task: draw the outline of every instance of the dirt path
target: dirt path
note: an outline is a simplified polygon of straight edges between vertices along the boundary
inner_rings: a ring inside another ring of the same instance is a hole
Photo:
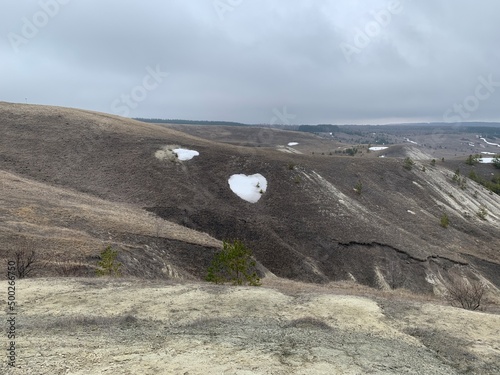
[[[0,365],[0,374],[23,374],[190,374],[453,374],[466,373],[493,374],[500,372],[500,316],[466,311],[444,306],[391,302],[389,306],[381,306],[372,299],[321,292],[293,293],[283,289],[218,286],[202,283],[167,284],[132,280],[71,279],[32,279],[18,281],[17,368],[8,368],[4,357]]]

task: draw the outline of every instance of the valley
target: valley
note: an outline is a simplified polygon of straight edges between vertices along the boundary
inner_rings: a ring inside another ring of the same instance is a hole
[[[458,133],[420,127],[360,127],[354,138],[352,127],[326,134],[255,126],[156,124],[82,110],[1,102],[0,107],[0,257],[5,264],[16,251],[36,251],[37,266],[30,278],[20,280],[24,360],[37,365],[41,373],[106,373],[130,363],[143,363],[149,374],[159,368],[176,373],[195,357],[213,358],[216,348],[225,348],[227,355],[219,356],[210,373],[328,373],[334,356],[340,372],[417,373],[416,367],[426,368],[425,373],[498,373],[498,317],[500,310],[500,196],[469,177],[472,173],[488,182],[500,173],[492,163],[466,163],[468,155],[479,153],[493,159],[500,137],[461,129]],[[241,239],[254,253],[263,288],[216,286],[203,282],[208,266],[224,240]],[[486,286],[480,312],[471,312],[449,306],[446,297],[449,286],[459,278]],[[119,279],[101,279],[94,277],[100,253],[109,245],[117,251],[123,277]],[[41,345],[55,347],[58,334],[69,340],[63,351],[74,368],[72,372],[50,352],[44,363],[34,349]],[[100,334],[107,329],[114,335],[133,335],[136,349],[130,352]],[[111,354],[115,359],[111,367],[95,367]],[[77,336],[90,358],[77,353]],[[401,354],[386,362],[396,351],[382,348],[403,348]],[[460,330],[465,318],[470,324],[466,334]],[[12,374],[29,373],[25,364]],[[353,320],[356,314],[366,315],[366,320]],[[446,324],[439,321],[443,314],[450,315]],[[88,309],[99,305],[94,318]],[[268,370],[257,364],[268,360]],[[416,353],[405,368],[409,353]],[[189,373],[198,371],[194,361]],[[255,335],[239,334],[254,329]],[[387,144],[375,142],[383,136]]]

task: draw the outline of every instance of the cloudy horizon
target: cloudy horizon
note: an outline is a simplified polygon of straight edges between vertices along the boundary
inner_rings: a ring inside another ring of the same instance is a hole
[[[0,52],[1,56],[0,101],[73,107],[134,117],[286,124],[370,124],[424,122],[500,121],[500,51],[498,46],[500,3],[490,0],[475,2],[445,0],[375,0],[371,1],[285,0],[182,0],[137,2],[112,0],[106,1],[41,0],[22,2],[3,2],[0,6]]]

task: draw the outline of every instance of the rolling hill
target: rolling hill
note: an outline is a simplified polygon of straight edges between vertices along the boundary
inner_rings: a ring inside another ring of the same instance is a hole
[[[8,252],[26,246],[37,249],[45,264],[40,275],[47,276],[64,273],[70,265],[76,274],[91,276],[97,258],[106,243],[120,249],[119,258],[127,275],[150,278],[202,278],[214,251],[223,239],[242,239],[253,251],[263,273],[300,281],[322,283],[340,280],[352,280],[365,285],[386,288],[401,286],[422,293],[442,293],[451,273],[482,279],[494,290],[500,287],[500,198],[469,179],[465,190],[454,182],[452,164],[438,162],[434,167],[423,156],[410,171],[404,168],[402,157],[416,153],[413,145],[394,146],[392,157],[378,158],[377,152],[350,157],[330,155],[328,151],[347,146],[304,133],[248,127],[211,126],[194,128],[187,125],[149,124],[105,114],[66,108],[2,103],[0,107],[0,163],[1,185],[0,257],[6,258]],[[234,174],[252,175],[258,172],[267,179],[268,186],[258,203],[245,202],[230,190],[227,179]],[[186,148],[198,151],[200,156],[181,162],[177,157],[157,158],[164,146]],[[442,228],[439,220],[445,212],[450,218],[449,228]],[[476,216],[481,207],[487,211],[486,221]],[[298,146],[288,147],[288,142],[297,142]]]

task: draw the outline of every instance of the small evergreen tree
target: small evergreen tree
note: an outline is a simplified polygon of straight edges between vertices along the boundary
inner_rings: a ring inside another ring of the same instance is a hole
[[[480,155],[476,155],[478,154],[474,155],[469,155],[465,162],[466,164],[470,165],[474,165],[478,163],[480,158]]]
[[[440,224],[443,228],[447,228],[449,224],[449,219],[447,214],[446,213],[442,213],[444,214],[441,217]]]
[[[482,206],[481,206],[477,213],[477,216],[482,220],[486,220],[487,214],[488,216],[488,210],[487,212],[486,207]]]
[[[408,170],[411,170],[413,167],[415,163],[410,157],[406,157],[404,160],[404,162],[403,167]]]
[[[500,169],[500,155],[496,155],[494,159],[493,157],[493,163],[495,167]]]
[[[363,186],[361,181],[358,181],[355,186],[354,189],[355,192],[359,195],[361,195]]]
[[[242,285],[247,284],[253,286],[261,286],[260,279],[255,271],[256,262],[252,257],[252,253],[240,240],[236,240],[232,243],[223,240],[223,249],[215,254],[207,273],[206,280],[217,284],[221,283],[230,282],[234,285]]]
[[[117,277],[121,275],[120,269],[122,264],[116,260],[118,253],[117,251],[112,249],[110,245],[105,248],[105,250],[101,252],[100,257],[101,260],[97,263],[99,268],[96,271],[97,276],[113,276]]]

